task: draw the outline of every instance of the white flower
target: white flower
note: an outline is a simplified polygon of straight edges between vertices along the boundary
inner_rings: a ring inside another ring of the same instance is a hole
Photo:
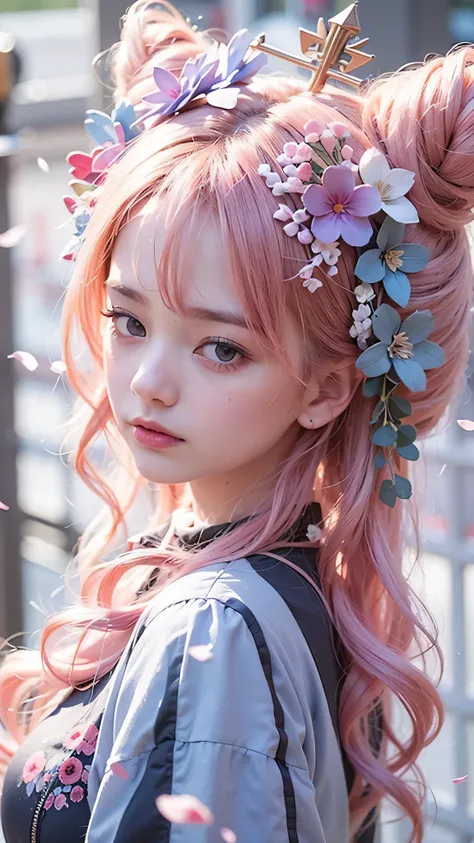
[[[292,193],[296,193],[303,194],[308,186],[304,185],[301,179],[296,177],[288,177],[286,184],[287,192]]]
[[[321,528],[317,525],[309,524],[307,531],[307,536],[308,540],[312,542],[316,541],[321,538],[322,532]]]
[[[287,183],[279,180],[272,185],[272,191],[273,195],[277,196],[281,196],[284,194],[289,192],[287,188]]]
[[[298,234],[299,230],[299,226],[297,222],[292,221],[285,225],[283,229],[284,231],[289,237],[293,237]]]
[[[312,243],[314,238],[311,232],[308,228],[303,228],[298,234],[298,239],[302,244],[307,245]]]
[[[299,209],[294,212],[293,216],[293,220],[296,222],[301,223],[305,222],[309,220],[309,216],[305,209]]]
[[[364,153],[359,164],[359,170],[362,181],[374,187],[379,191],[382,201],[382,208],[388,216],[400,223],[418,223],[419,219],[415,206],[407,199],[405,195],[413,185],[416,174],[411,171],[399,168],[390,169],[389,163],[383,154],[375,148],[371,148]]]
[[[358,302],[363,303],[367,302],[371,300],[375,297],[375,293],[372,285],[366,282],[363,282],[355,288],[354,291]]]
[[[321,254],[324,260],[329,266],[333,266],[337,263],[338,259],[341,255],[341,252],[338,247],[338,240],[330,243],[325,243],[315,238],[315,239],[311,247],[313,252],[316,254]]]
[[[276,183],[280,182],[280,178],[277,173],[272,172],[269,164],[261,164],[258,169],[258,174],[265,178],[267,187],[273,187]]]
[[[292,163],[288,164],[290,165],[284,166],[283,170],[286,176],[289,177],[298,177],[298,169],[296,165]]]
[[[303,287],[307,288],[310,293],[314,293],[318,288],[323,286],[322,282],[318,279],[314,278],[310,278],[303,281]]]
[[[366,340],[371,336],[372,332],[371,309],[369,305],[361,303],[357,309],[352,311],[354,322],[349,331],[351,337],[358,340],[356,341],[361,349],[365,349],[367,345]]]
[[[288,222],[293,216],[291,209],[285,203],[280,203],[279,208],[273,215],[274,218],[284,222]]]
[[[283,153],[276,158],[277,162],[282,166],[288,166],[292,164],[293,163],[293,159],[284,153]]]

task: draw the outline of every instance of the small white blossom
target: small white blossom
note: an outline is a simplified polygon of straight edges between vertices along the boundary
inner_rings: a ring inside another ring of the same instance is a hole
[[[284,222],[287,222],[294,217],[291,210],[288,205],[283,203],[279,203],[279,208],[273,215],[274,218]],[[299,220],[294,220],[297,222]]]
[[[303,281],[303,287],[307,288],[310,293],[314,293],[318,288],[323,286],[322,282],[318,279],[314,278],[310,278]]]
[[[322,532],[321,528],[317,525],[309,524],[307,531],[307,536],[308,540],[312,542],[316,541],[321,538]]]
[[[361,349],[365,349],[367,346],[366,340],[370,337],[372,333],[371,308],[366,304],[360,304],[357,310],[352,311],[354,322],[349,331],[351,337],[357,340],[358,345]]]
[[[339,243],[336,241],[328,243],[325,243],[316,238],[315,239],[311,247],[313,252],[316,254],[320,253],[326,263],[330,266],[334,266],[341,255],[341,251],[338,247]]]
[[[355,288],[354,291],[358,302],[365,303],[371,300],[375,297],[375,293],[373,289],[372,285],[366,282],[363,282]]]

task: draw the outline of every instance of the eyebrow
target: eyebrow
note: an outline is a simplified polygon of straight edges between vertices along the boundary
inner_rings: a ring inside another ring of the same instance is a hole
[[[235,325],[244,329],[248,330],[248,324],[243,314],[233,312],[224,310],[216,310],[194,306],[184,308],[184,315],[191,319],[221,322],[227,324]],[[146,306],[148,302],[145,296],[132,288],[119,284],[107,281],[106,286],[110,289],[112,289],[130,299],[138,302]]]

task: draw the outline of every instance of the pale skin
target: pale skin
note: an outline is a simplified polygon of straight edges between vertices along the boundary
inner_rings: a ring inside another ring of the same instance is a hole
[[[243,321],[243,311],[233,284],[222,236],[210,218],[204,223],[199,236],[193,243],[193,259],[185,290],[186,315],[182,316],[164,306],[154,271],[163,248],[165,229],[152,199],[122,228],[115,242],[107,282],[108,306],[116,315],[108,320],[104,335],[103,357],[108,394],[115,420],[142,477],[156,483],[189,483],[196,520],[205,524],[222,523],[254,513],[276,483],[279,465],[290,454],[303,428],[319,428],[340,414],[349,402],[355,387],[348,367],[323,375],[321,367],[302,392],[297,380],[275,355],[263,349],[249,328],[190,310],[199,308],[229,313]],[[131,420],[138,416],[155,421],[185,441],[170,449],[152,450],[136,441]],[[288,317],[285,343],[295,370],[302,373],[301,329]]]

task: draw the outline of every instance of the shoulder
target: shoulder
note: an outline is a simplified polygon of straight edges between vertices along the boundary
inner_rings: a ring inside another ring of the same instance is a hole
[[[264,555],[253,555],[248,557],[221,563],[210,564],[187,574],[167,586],[152,600],[140,619],[135,630],[135,642],[143,635],[148,627],[168,631],[173,636],[185,625],[195,622],[198,616],[207,613],[222,618],[234,615],[235,624],[239,621],[253,631],[259,625],[271,639],[284,635],[294,639],[301,645],[299,626],[291,607],[297,599],[301,605],[307,604],[313,605],[320,600],[311,585],[283,562]],[[286,599],[290,591],[292,596],[290,603]],[[293,552],[288,558],[293,559]]]

